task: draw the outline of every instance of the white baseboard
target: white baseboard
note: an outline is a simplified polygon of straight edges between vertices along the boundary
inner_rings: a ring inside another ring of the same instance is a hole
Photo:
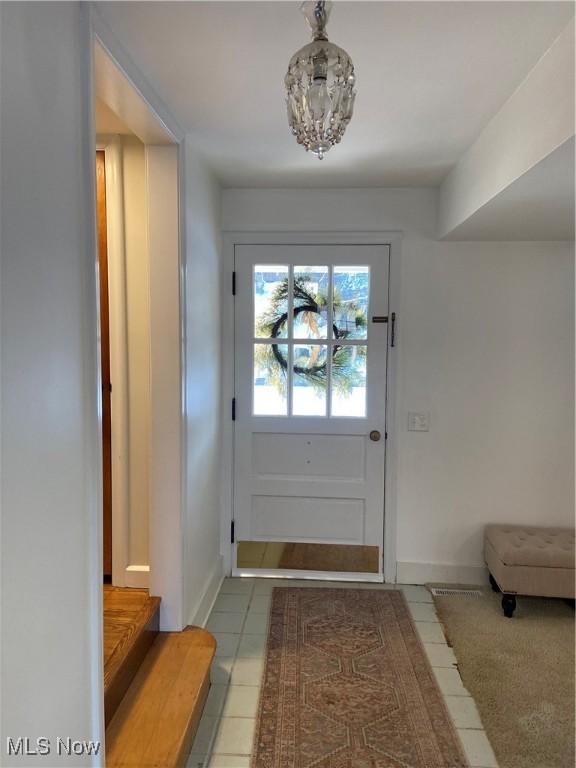
[[[404,584],[449,583],[455,584],[482,585],[488,583],[488,569],[482,565],[471,566],[447,563],[403,562],[397,562],[397,570],[396,583]]]
[[[219,592],[224,576],[223,557],[219,555],[205,583],[204,587],[200,596],[197,600],[191,611],[188,624],[203,627],[205,626]]]
[[[130,565],[125,568],[124,583],[124,587],[139,588],[149,588],[149,579],[150,569],[149,565]]]

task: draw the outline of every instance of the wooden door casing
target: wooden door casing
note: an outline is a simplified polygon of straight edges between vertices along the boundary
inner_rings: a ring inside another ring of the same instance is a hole
[[[106,580],[110,580],[112,576],[112,462],[111,439],[111,394],[110,361],[109,305],[106,199],[105,152],[99,150],[96,154],[96,187],[99,276],[100,318],[101,382],[102,386],[102,449],[103,471],[103,575]]]

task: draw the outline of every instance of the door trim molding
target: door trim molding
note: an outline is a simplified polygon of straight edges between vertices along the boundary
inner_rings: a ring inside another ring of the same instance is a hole
[[[309,245],[315,244],[336,245],[384,245],[390,247],[389,296],[388,312],[399,314],[401,241],[403,233],[397,230],[379,231],[332,231],[328,232],[320,231],[223,231],[222,305],[222,413],[226,415],[223,422],[222,437],[221,528],[221,553],[223,557],[225,574],[231,576],[235,545],[230,542],[229,534],[233,518],[234,424],[229,416],[231,403],[235,393],[234,376],[234,299],[232,291],[235,245]],[[397,533],[396,448],[399,425],[396,404],[396,375],[398,351],[401,340],[398,326],[396,332],[395,348],[390,347],[390,324],[388,324],[388,351],[386,417],[387,442],[385,456],[384,543],[384,580],[393,584],[396,580],[396,537]],[[298,571],[298,578],[307,577]],[[258,572],[258,576],[271,575]]]
[[[119,587],[130,586],[126,577],[128,567],[129,493],[128,383],[127,360],[127,344],[125,250],[123,199],[123,179],[121,145],[118,135],[97,140],[97,148],[105,152],[108,250],[110,337],[110,364],[114,393],[111,403],[112,419],[112,584]]]
[[[147,589],[149,586],[149,577],[150,569],[149,565],[129,565],[125,568],[124,579],[124,587],[141,588]]]

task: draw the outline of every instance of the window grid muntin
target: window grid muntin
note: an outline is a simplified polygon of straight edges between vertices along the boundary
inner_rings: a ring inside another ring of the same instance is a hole
[[[328,266],[327,331],[326,338],[295,337],[293,333],[294,321],[294,264],[278,264],[273,266],[280,270],[287,268],[288,289],[287,304],[287,335],[282,337],[253,337],[252,349],[261,344],[284,346],[288,349],[286,378],[287,394],[287,410],[285,414],[273,415],[273,418],[288,418],[359,419],[368,417],[368,366],[370,339],[369,322],[372,299],[371,288],[371,265],[337,265],[340,270],[349,269],[356,272],[359,268],[366,268],[368,276],[366,314],[366,334],[365,338],[346,339],[334,338],[334,264],[313,266],[317,267]],[[335,346],[366,346],[366,375],[364,391],[364,414],[360,416],[351,416],[333,415],[332,410],[332,363],[333,355],[331,350]],[[312,416],[293,414],[294,362],[294,346],[327,346],[326,408],[324,415]],[[255,330],[255,306],[254,299],[255,285],[254,276],[257,267],[263,265],[253,265],[252,294],[253,305],[252,322]],[[254,404],[254,384],[252,390],[252,415],[258,418],[266,418],[266,414],[256,414]]]

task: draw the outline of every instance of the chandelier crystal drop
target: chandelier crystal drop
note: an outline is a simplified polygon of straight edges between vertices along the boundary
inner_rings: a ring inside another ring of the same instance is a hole
[[[298,143],[321,159],[333,145],[339,143],[352,116],[355,96],[355,78],[353,62],[345,50],[328,41],[326,29],[331,2],[302,2],[301,8],[312,31],[313,41],[302,48],[291,58],[285,80],[287,92],[287,108],[289,125]]]

